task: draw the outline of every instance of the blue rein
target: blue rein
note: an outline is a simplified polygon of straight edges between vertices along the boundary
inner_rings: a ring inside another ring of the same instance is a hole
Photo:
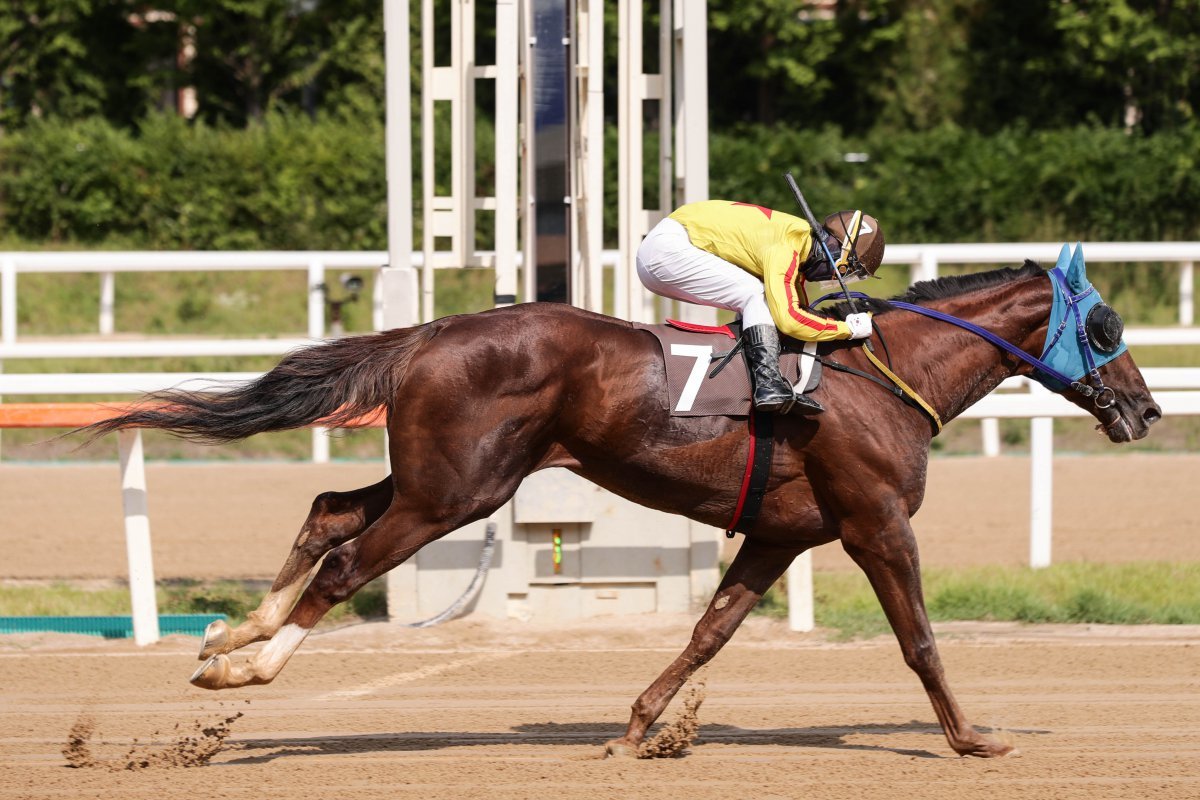
[[[1058,267],[1048,271],[1056,292],[1062,292],[1064,299],[1074,313],[1079,336],[1088,360],[1088,373],[1098,385],[1091,386],[1067,376],[1038,357],[1033,356],[988,330],[975,324],[952,315],[922,306],[897,300],[888,300],[889,305],[955,325],[986,340],[1032,366],[1035,370],[1034,379],[1050,390],[1059,388],[1047,384],[1046,379],[1075,390],[1086,397],[1095,398],[1098,406],[1100,397],[1106,390],[1112,392],[1104,384],[1092,359],[1082,318],[1077,303],[1092,292],[1092,287],[1075,297],[1066,289],[1067,280]],[[1043,358],[1059,340],[1071,315],[1067,314],[1043,353]],[[841,297],[841,293],[832,293],[820,297],[813,305],[817,305],[827,300]],[[851,292],[853,296],[860,299],[870,299],[868,295],[858,292]]]

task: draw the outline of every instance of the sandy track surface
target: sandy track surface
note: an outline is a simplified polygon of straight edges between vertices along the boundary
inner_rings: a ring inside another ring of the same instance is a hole
[[[63,636],[0,636],[0,775],[0,798],[123,798],[204,797],[253,798],[559,798],[935,798],[1196,798],[1200,793],[1200,628],[1130,629],[956,625],[939,630],[942,652],[953,687],[974,722],[1014,741],[1022,755],[995,761],[956,758],[944,741],[925,695],[891,639],[836,645],[815,634],[792,634],[779,622],[753,618],[709,668],[698,738],[684,758],[644,761],[604,760],[602,743],[623,730],[629,704],[686,642],[690,618],[661,616],[626,621],[592,620],[567,629],[460,621],[429,631],[406,631],[378,623],[313,635],[274,684],[219,694],[188,686],[197,640],[175,636],[143,652],[130,644]],[[229,737],[207,767],[121,770],[131,749],[152,761],[182,734],[238,714]],[[92,720],[91,767],[70,769],[62,752],[69,731],[81,718]]]
[[[152,464],[148,467],[149,505],[157,577],[273,579],[304,519],[314,495],[326,490],[348,490],[373,483],[385,474],[382,464]],[[1057,458],[1054,477],[1054,561],[1200,560],[1200,505],[1186,501],[1195,495],[1195,477],[1200,474],[1200,455],[1128,455]],[[73,466],[0,465],[0,579],[111,579],[127,571],[117,466],[93,464]],[[1024,457],[938,458],[931,461],[926,503],[914,519],[924,566],[1028,564],[1029,506],[1029,462]],[[835,543],[813,551],[817,569],[857,569]]]

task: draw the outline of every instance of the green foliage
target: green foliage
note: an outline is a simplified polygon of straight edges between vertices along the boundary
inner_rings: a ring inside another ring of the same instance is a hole
[[[148,249],[368,249],[384,247],[386,220],[382,125],[372,120],[313,120],[297,115],[272,114],[264,122],[241,131],[188,123],[172,116],[156,115],[142,121],[137,136],[94,118],[75,124],[43,120],[0,140],[0,197],[5,234],[26,239],[94,245],[115,241],[127,247]]]
[[[986,135],[947,124],[925,132],[880,132],[861,137],[844,136],[831,128],[819,131],[798,131],[780,127],[750,126],[711,138],[711,196],[754,201],[782,209],[795,205],[780,177],[788,168],[795,170],[806,195],[816,210],[862,207],[880,219],[891,242],[1065,240],[1069,239],[1132,240],[1193,239],[1200,235],[1200,220],[1191,210],[1200,207],[1200,180],[1195,169],[1200,151],[1200,126],[1189,126],[1148,136],[1090,127],[1040,132],[1017,128]],[[866,153],[866,163],[846,162],[846,153]]]
[[[1139,126],[1148,130],[1195,120],[1200,92],[1200,0],[1176,0],[1164,3],[1159,0],[1064,0],[1054,5],[1054,20],[1065,41],[1062,55],[1065,62],[1094,84],[1105,88],[1109,99],[1121,98],[1122,119],[1105,121]]]

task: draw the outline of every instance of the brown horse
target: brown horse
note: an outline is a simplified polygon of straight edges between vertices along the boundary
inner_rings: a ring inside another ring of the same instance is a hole
[[[167,406],[148,406],[90,428],[92,434],[131,427],[157,428],[205,441],[231,441],[262,432],[301,427],[326,417],[335,424],[386,406],[392,475],[371,487],[318,495],[280,573],[258,609],[234,629],[217,622],[206,632],[193,684],[213,689],[270,682],[327,610],[433,541],[467,523],[488,516],[511,498],[525,476],[547,467],[564,467],[634,502],[724,527],[737,500],[749,445],[745,418],[671,416],[667,408],[664,366],[658,343],[650,334],[623,322],[560,304],[525,304],[377,334],[340,339],[289,354],[270,372],[249,385],[221,394],[168,393],[154,397]],[[928,418],[869,381],[827,371],[819,398],[829,411],[820,417],[777,418],[773,464],[761,513],[680,656],[636,700],[625,736],[608,744],[609,753],[631,753],[689,676],[713,657],[797,554],[836,539],[867,574],[900,643],[905,661],[920,677],[951,747],[959,754],[998,757],[1012,748],[972,728],[948,687],[924,607],[916,541],[908,520],[922,504],[931,434]],[[948,421],[1012,375],[1030,373],[1027,365],[973,334],[872,300],[875,319],[897,372]],[[1047,337],[1053,285],[1040,266],[918,283],[902,299],[970,320],[1035,355]],[[1102,407],[1071,388],[1066,397],[1091,410],[1114,443],[1142,438],[1160,414],[1128,352],[1098,370],[1114,396]],[[270,639],[254,657],[236,665],[226,654],[250,643]],[[872,368],[859,350],[838,352],[841,362],[867,372]]]

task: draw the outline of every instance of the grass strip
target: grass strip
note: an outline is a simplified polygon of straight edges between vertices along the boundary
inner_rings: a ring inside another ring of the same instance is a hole
[[[1025,567],[985,567],[923,570],[924,593],[931,621],[1012,621],[1034,623],[1156,624],[1200,624],[1200,563],[1141,562],[1125,564],[1067,563],[1036,570]],[[886,633],[889,629],[881,608],[864,574],[856,572],[815,572],[814,577],[815,622],[818,626],[835,630],[840,638],[862,638]],[[787,616],[786,575],[763,599],[757,612],[772,616]]]
[[[1038,570],[1022,567],[985,567],[924,570],[925,595],[930,618],[935,621],[1011,621],[1037,623],[1158,624],[1200,624],[1200,563],[1143,562],[1124,564],[1067,563]],[[861,638],[887,633],[888,625],[877,600],[864,575],[857,572],[815,572],[814,581],[816,625],[835,631],[839,638]],[[125,588],[90,589],[61,583],[35,586],[0,586],[0,616],[116,615],[129,613],[129,594]],[[256,606],[263,593],[235,581],[209,582],[185,581],[160,585],[157,590],[160,613],[224,613],[238,623]],[[385,583],[380,579],[368,585],[346,603],[334,608],[325,619],[335,622],[386,615]],[[786,575],[766,594],[755,613],[778,617],[787,616]]]
[[[79,616],[128,615],[130,611],[129,589],[119,587],[99,588],[83,588],[63,582],[46,585],[0,586],[0,616]],[[233,624],[241,622],[257,605],[263,594],[236,581],[203,582],[183,581],[159,585],[156,590],[159,614],[223,613],[228,615]],[[333,608],[325,617],[325,621],[336,622],[383,617],[386,613],[385,582],[378,580],[366,586],[347,602]]]

